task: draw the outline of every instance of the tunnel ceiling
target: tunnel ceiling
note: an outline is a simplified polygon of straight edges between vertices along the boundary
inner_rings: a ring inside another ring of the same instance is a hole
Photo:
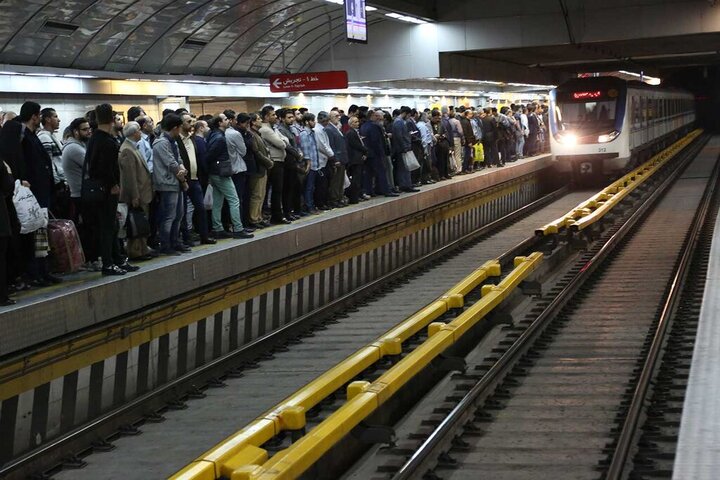
[[[3,0],[0,21],[0,63],[9,64],[123,72],[206,75],[228,77],[248,76],[257,77],[285,71],[302,71],[327,51],[331,35],[334,42],[344,39],[343,7],[320,0],[82,0],[53,1],[47,0]],[[370,25],[384,20],[381,15],[369,13],[367,18]]]

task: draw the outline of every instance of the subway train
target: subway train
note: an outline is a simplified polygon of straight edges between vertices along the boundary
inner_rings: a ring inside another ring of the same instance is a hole
[[[624,80],[616,77],[589,77],[569,80],[550,92],[549,124],[551,152],[557,168],[562,172],[570,173],[576,183],[593,184],[615,178],[634,168],[690,130],[695,122],[695,103],[693,95],[681,90],[654,87],[641,82]]]

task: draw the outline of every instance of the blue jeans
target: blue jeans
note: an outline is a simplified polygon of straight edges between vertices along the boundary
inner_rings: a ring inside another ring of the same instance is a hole
[[[523,156],[523,152],[525,141],[525,136],[523,135],[516,139],[516,154],[518,158]]]
[[[315,186],[318,174],[317,170],[309,170],[306,178],[305,191],[304,190],[305,205],[308,210],[312,210],[315,208],[314,197]]]
[[[209,177],[213,190],[212,226],[214,231],[221,232],[224,230],[221,220],[221,213],[224,199],[228,202],[229,209],[234,231],[241,232],[243,228],[240,216],[240,205],[235,185],[230,177],[223,177],[216,175],[210,175]]]
[[[168,250],[179,246],[179,236],[180,224],[184,213],[183,202],[183,198],[180,191],[173,192],[169,191],[159,192],[160,197],[159,231],[161,250]]]

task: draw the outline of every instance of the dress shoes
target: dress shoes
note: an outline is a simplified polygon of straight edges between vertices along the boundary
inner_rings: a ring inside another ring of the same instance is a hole
[[[254,238],[254,234],[247,233],[244,231],[239,231],[241,232],[236,232],[231,235],[235,239],[249,239]]]
[[[401,191],[408,193],[410,193],[419,192],[420,190],[416,188],[412,187],[403,187],[405,188],[401,188]]]
[[[43,279],[51,284],[58,284],[63,282],[63,279],[55,275],[53,275],[48,273],[44,275],[43,274]]]
[[[222,230],[224,231],[214,231],[213,234],[216,240],[217,239],[226,239],[233,238],[233,237],[232,233]]]
[[[394,192],[390,192],[384,195],[386,197],[398,197],[399,195],[399,194]]]
[[[291,224],[292,222],[286,218],[282,217],[284,218],[276,219],[271,219],[271,224],[276,225]]]
[[[213,245],[217,243],[217,241],[216,240],[212,238],[207,237],[201,239],[200,242],[201,245]]]
[[[2,306],[2,307],[15,305],[18,302],[14,299],[10,298],[7,298],[3,300],[0,300],[0,306]]]
[[[117,267],[126,272],[134,272],[139,270],[141,268],[138,266],[132,265],[127,262],[125,262],[122,264],[117,265]]]
[[[175,250],[181,253],[189,253],[193,250],[191,248],[184,244],[180,244],[175,247]]]
[[[103,267],[101,271],[102,275],[105,276],[118,276],[125,275],[126,273],[127,272],[116,265],[113,265],[109,267]]]

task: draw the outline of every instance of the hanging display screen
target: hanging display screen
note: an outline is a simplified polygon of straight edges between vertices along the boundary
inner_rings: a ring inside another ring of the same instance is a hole
[[[346,37],[348,42],[367,43],[367,24],[365,0],[344,0],[346,28]]]

